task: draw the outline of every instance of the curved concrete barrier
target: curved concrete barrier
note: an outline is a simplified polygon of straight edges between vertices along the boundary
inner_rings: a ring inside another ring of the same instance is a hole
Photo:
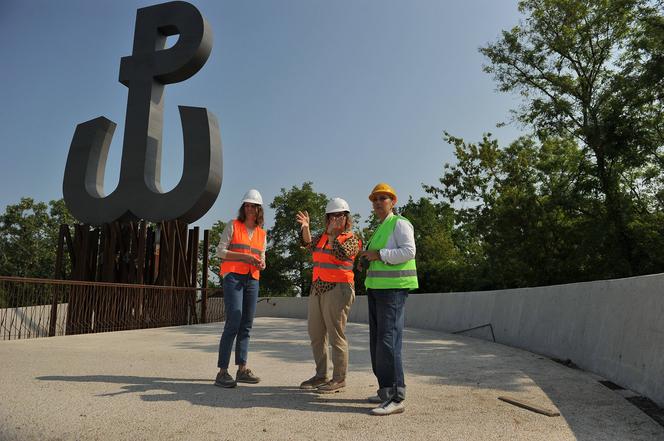
[[[406,323],[408,327],[454,332],[490,324],[497,342],[563,360],[569,360],[583,369],[600,375],[623,387],[639,393],[664,407],[664,273],[648,276],[531,288],[476,292],[428,294],[412,294],[407,302]],[[306,318],[306,298],[280,298],[260,299],[256,315],[281,317]],[[367,323],[366,297],[358,296],[351,310],[350,321]],[[491,340],[490,329],[486,327],[464,334]]]

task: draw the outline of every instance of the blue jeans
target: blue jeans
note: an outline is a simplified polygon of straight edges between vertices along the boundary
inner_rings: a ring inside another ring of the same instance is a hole
[[[367,289],[370,338],[370,349],[372,368],[379,384],[378,395],[385,401],[390,399],[401,401],[405,399],[405,386],[401,352],[402,348],[402,340],[405,317],[405,304],[408,294],[408,290],[400,289]]]
[[[249,339],[255,313],[259,289],[259,281],[252,278],[250,273],[246,274],[228,273],[223,279],[223,298],[225,309],[225,324],[219,345],[218,368],[228,369],[234,339],[236,340],[235,353],[235,365],[246,365],[247,362]]]

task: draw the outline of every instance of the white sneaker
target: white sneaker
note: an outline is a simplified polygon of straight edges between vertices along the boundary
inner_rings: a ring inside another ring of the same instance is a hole
[[[379,404],[383,403],[383,401],[378,394],[367,398],[367,401],[370,403]]]
[[[402,413],[406,410],[403,402],[399,402],[388,400],[383,403],[378,407],[371,410],[371,414],[374,415],[381,416]]]

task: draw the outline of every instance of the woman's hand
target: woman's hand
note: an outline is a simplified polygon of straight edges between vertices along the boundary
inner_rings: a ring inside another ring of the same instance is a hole
[[[253,266],[260,268],[261,263],[262,265],[262,260],[250,254],[244,254],[244,259],[245,263],[247,263]]]
[[[380,254],[378,250],[366,250],[359,253],[360,258],[364,258],[369,261],[375,261],[380,260]]]
[[[296,215],[296,221],[301,224],[301,228],[309,228],[310,222],[309,213],[305,210],[306,211],[299,211]]]
[[[360,272],[365,270],[369,268],[371,260],[372,261],[380,260],[380,256],[379,251],[375,250],[368,250],[362,251],[358,254],[358,263],[357,267]]]

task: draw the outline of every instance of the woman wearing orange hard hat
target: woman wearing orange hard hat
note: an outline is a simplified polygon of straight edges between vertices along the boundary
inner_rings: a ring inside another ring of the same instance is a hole
[[[340,198],[333,198],[326,206],[326,230],[312,239],[309,228],[310,220],[307,211],[297,212],[296,221],[301,224],[302,238],[305,246],[312,249],[314,266],[312,286],[308,301],[308,328],[316,369],[315,375],[301,383],[300,388],[314,390],[320,393],[333,393],[345,388],[348,363],[348,342],[344,332],[350,308],[355,298],[353,265],[355,257],[361,248],[361,242],[358,236],[351,231],[352,219],[347,202]],[[332,348],[331,355],[333,367],[332,379],[328,379],[328,341]]]
[[[405,304],[409,291],[418,287],[415,259],[416,250],[413,225],[407,219],[394,213],[394,207],[397,202],[397,195],[393,188],[385,183],[378,183],[369,196],[374,213],[381,223],[368,241],[366,250],[360,253],[363,268],[368,265],[365,283],[367,290],[370,336],[370,352],[373,372],[377,378],[379,386],[376,396],[370,397],[369,401],[380,405],[370,412],[375,415],[387,415],[404,412],[405,385],[401,354],[405,312]]]
[[[260,379],[247,366],[249,340],[258,297],[260,271],[265,269],[266,232],[262,229],[264,219],[262,197],[256,189],[250,189],[244,196],[236,218],[227,223],[221,235],[216,255],[221,258],[220,273],[223,278],[223,296],[225,312],[225,326],[220,340],[218,362],[219,371],[215,380],[215,385],[228,388],[236,386],[238,382],[247,383],[258,383]],[[228,372],[232,348],[235,339],[235,363],[238,367],[235,380]]]

